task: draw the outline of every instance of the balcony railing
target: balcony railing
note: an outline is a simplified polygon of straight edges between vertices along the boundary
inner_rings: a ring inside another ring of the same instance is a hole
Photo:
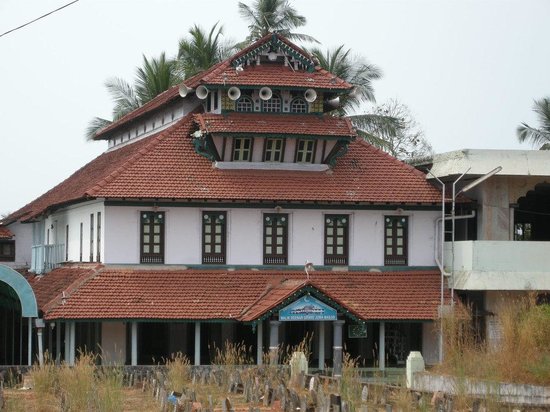
[[[53,244],[51,245],[40,245],[32,246],[31,267],[31,272],[38,274],[46,273],[59,266],[64,260],[65,244]]]
[[[455,241],[454,246],[454,271],[452,267],[452,242],[445,242],[445,260],[444,264],[446,271],[455,275],[455,287],[465,289],[523,290],[533,289],[538,290],[550,287],[550,242],[534,241]]]

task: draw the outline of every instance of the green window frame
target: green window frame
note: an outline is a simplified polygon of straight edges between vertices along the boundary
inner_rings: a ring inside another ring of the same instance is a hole
[[[237,100],[235,108],[236,107],[236,112],[253,112],[254,110],[254,103],[251,97],[249,96],[242,96]]]
[[[277,94],[273,93],[271,98],[262,102],[262,111],[265,112],[269,112],[278,113],[282,111],[282,101],[281,97]]]
[[[313,163],[315,159],[315,155],[316,143],[313,139],[298,139],[296,144],[296,148],[295,163]]]
[[[253,139],[249,137],[237,137],[233,139],[232,161],[251,161],[252,157]]]
[[[308,111],[308,104],[304,98],[300,97],[296,97],[291,101],[290,108],[290,112],[293,113],[307,113]]]
[[[324,264],[329,266],[334,265],[348,265],[349,255],[349,215],[325,215],[325,239]]]
[[[140,234],[140,262],[143,263],[155,264],[164,263],[164,251],[165,247],[164,242],[164,236],[165,212],[160,212],[142,211],[140,214],[141,227]]]
[[[263,241],[264,265],[284,265],[288,264],[288,214],[263,214]]]
[[[281,138],[266,138],[264,145],[264,162],[282,162],[284,159],[285,139]]]
[[[202,264],[226,264],[226,219],[227,215],[225,211],[203,211],[202,216]]]
[[[0,243],[0,262],[11,262],[15,261],[15,241],[13,240],[1,240]]]
[[[404,266],[408,265],[408,217],[404,216],[385,216],[384,243],[384,264],[388,266]]]

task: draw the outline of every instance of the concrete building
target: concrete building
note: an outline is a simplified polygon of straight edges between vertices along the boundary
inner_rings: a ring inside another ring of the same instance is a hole
[[[465,149],[436,155],[430,164],[424,165],[430,169],[429,179],[434,176],[446,183],[448,198],[452,197],[450,189],[456,180],[455,195],[473,181],[493,170],[501,168],[497,173],[464,192],[471,202],[456,201],[455,242],[451,238],[451,223],[448,217],[444,257],[445,270],[450,276],[450,285],[463,300],[473,305],[481,335],[491,342],[497,343],[500,334],[498,316],[503,307],[513,300],[531,293],[541,301],[548,302],[550,287],[550,151],[490,150]],[[446,210],[450,211],[452,198]]]
[[[148,365],[179,351],[187,355],[197,365],[211,362],[213,347],[221,347],[226,340],[252,345],[256,362],[262,363],[264,353],[275,354],[281,345],[294,345],[313,334],[311,362],[320,368],[332,367],[338,375],[344,348],[370,367],[402,366],[410,350],[421,350],[429,364],[438,360],[437,334],[432,330],[438,307],[448,296],[435,261],[435,223],[440,215],[440,193],[422,173],[358,139],[349,119],[329,115],[337,101],[353,90],[350,84],[315,65],[312,57],[280,35],[270,34],[223,62],[172,88],[98,133],[95,140],[107,142],[108,150],[64,181],[2,222],[16,237],[16,261],[30,261],[30,273],[24,276],[6,268],[0,272],[0,292],[7,302],[1,313],[0,364],[28,363],[42,347],[72,364],[79,349],[102,351],[104,361]],[[33,338],[33,318],[47,322],[40,339]]]

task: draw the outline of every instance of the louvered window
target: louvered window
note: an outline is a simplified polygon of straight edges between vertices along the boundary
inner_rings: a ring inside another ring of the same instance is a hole
[[[140,259],[141,263],[164,263],[164,212],[141,212],[141,248]]]
[[[385,265],[407,265],[408,259],[407,245],[408,241],[408,218],[403,216],[385,216],[385,234],[384,239],[385,261]]]
[[[202,226],[203,232],[202,243],[203,247],[202,260],[204,264],[226,264],[226,212],[216,211],[203,212]]]
[[[286,265],[288,262],[288,255],[287,251],[288,245],[288,214],[264,214],[263,218],[264,220],[264,265]]]
[[[349,215],[325,215],[325,265],[348,265],[348,239]]]

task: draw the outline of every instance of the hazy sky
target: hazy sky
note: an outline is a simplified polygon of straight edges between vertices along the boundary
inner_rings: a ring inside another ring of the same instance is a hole
[[[437,153],[466,148],[530,149],[529,145],[519,145],[514,131],[521,120],[537,125],[532,109],[533,99],[550,95],[550,23],[550,0],[538,0],[293,0],[292,5],[309,20],[302,32],[315,36],[326,48],[344,44],[382,69],[385,77],[375,83],[377,102],[395,98],[408,105]],[[0,193],[0,213],[16,210],[60,182],[106,149],[105,142],[87,143],[83,132],[92,116],[110,117],[112,105],[103,83],[111,75],[132,80],[136,66],[141,64],[142,55],[155,56],[165,50],[169,56],[176,53],[178,41],[195,22],[209,29],[217,20],[224,24],[226,37],[242,41],[248,30],[238,13],[237,0],[178,1],[174,0],[81,0],[76,4],[22,29],[0,38],[0,142],[3,178]],[[70,0],[0,0],[0,34],[65,4]]]

